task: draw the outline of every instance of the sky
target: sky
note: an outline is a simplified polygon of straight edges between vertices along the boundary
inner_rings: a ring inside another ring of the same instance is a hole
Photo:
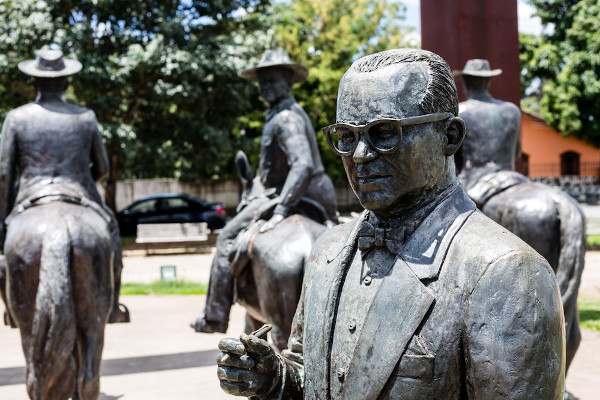
[[[535,34],[540,34],[542,30],[542,26],[539,17],[533,17],[532,15],[535,11],[534,7],[527,3],[526,0],[518,0],[518,26],[519,32]],[[420,0],[403,0],[402,2],[406,5],[407,9],[405,25],[415,28],[415,34],[417,35],[420,43]]]

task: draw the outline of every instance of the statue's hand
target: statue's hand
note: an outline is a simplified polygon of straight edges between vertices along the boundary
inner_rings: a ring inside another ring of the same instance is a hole
[[[264,223],[260,229],[260,233],[263,233],[271,230],[278,224],[285,219],[285,216],[281,214],[276,213],[265,223]]]
[[[221,352],[217,358],[218,368],[217,372],[221,387],[226,393],[237,396],[255,396],[262,397],[274,390],[278,382],[280,362],[275,352],[267,342],[254,335],[241,334],[240,340],[229,338],[222,339],[218,345]]]

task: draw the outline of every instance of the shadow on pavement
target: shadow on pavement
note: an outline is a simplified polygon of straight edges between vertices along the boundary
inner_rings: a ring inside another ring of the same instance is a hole
[[[206,350],[202,351],[137,357],[103,360],[101,368],[101,376],[128,375],[126,374],[144,373],[169,370],[201,367],[212,365],[216,365],[216,358],[219,353],[219,350]],[[0,386],[21,384],[25,384],[25,367],[11,367],[9,368],[0,368]],[[117,399],[120,397],[106,396],[101,399],[110,400]]]

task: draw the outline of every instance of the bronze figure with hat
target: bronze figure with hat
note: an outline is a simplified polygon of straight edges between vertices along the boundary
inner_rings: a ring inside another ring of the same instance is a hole
[[[221,232],[217,241],[217,251],[213,260],[205,309],[193,325],[197,332],[226,332],[230,308],[234,300],[234,285],[232,271],[238,271],[239,257],[247,252],[248,240],[243,240],[247,235],[239,235],[241,231],[263,233],[274,230],[288,217],[295,214],[302,214],[321,223],[337,223],[336,203],[333,184],[324,171],[314,130],[308,116],[292,95],[293,84],[306,80],[308,73],[307,68],[301,64],[291,62],[289,56],[280,50],[267,50],[262,56],[258,64],[240,72],[240,76],[252,82],[257,82],[260,96],[267,105],[266,121],[262,134],[258,171],[253,183],[255,192],[261,186],[261,195],[254,195],[240,204],[238,213]],[[287,336],[282,334],[278,341],[280,345],[286,344]],[[275,325],[271,333],[275,338],[279,333]]]
[[[500,74],[500,69],[491,70],[488,60],[468,60],[463,71],[455,71],[455,77],[461,77],[468,99],[460,104],[460,115],[467,127],[467,133],[457,159],[457,166],[460,171],[459,178],[470,196],[485,214],[521,238],[547,259],[559,279],[566,325],[566,367],[567,371],[581,341],[577,305],[577,298],[585,257],[585,224],[584,215],[576,200],[564,192],[548,185],[532,182],[525,176],[515,170],[515,162],[521,155],[521,111],[517,105],[494,98],[490,93],[491,78]]]
[[[95,400],[99,397],[99,372],[103,343],[104,327],[107,322],[129,322],[129,310],[118,302],[122,261],[118,224],[113,213],[103,202],[95,184],[108,174],[108,161],[94,111],[66,102],[63,95],[67,85],[67,77],[80,71],[83,66],[78,61],[65,58],[61,50],[45,49],[37,52],[36,59],[22,61],[18,66],[23,73],[33,77],[37,93],[35,101],[10,111],[4,120],[0,145],[0,241],[2,272],[2,296],[8,311],[5,320],[20,329],[27,366],[27,385],[30,396],[52,400],[72,398]]]

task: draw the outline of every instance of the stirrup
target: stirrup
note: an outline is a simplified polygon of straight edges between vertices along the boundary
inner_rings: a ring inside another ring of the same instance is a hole
[[[128,323],[131,321],[130,318],[130,314],[128,309],[124,304],[120,303],[119,303],[117,308],[112,308],[108,323]]]

